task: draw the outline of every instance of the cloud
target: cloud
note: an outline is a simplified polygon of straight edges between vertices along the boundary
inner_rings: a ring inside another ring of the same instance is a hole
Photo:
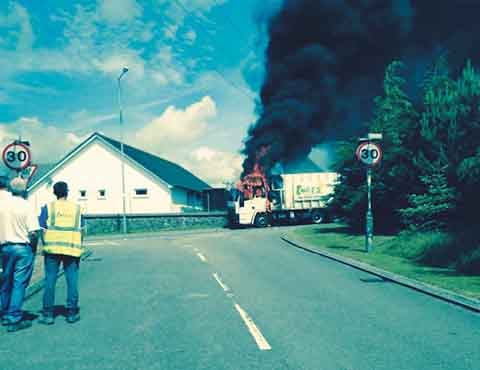
[[[22,139],[30,141],[33,160],[34,163],[51,163],[57,161],[82,141],[85,137],[80,137],[70,132],[61,129],[52,125],[48,125],[42,122],[37,117],[22,117],[16,121],[6,124],[0,122],[0,147],[3,148],[21,135]]]
[[[175,40],[179,30],[184,24],[186,19],[189,15],[193,15],[203,21],[204,23],[211,24],[211,21],[204,15],[209,12],[210,12],[212,8],[224,4],[227,0],[182,0],[178,1],[164,0],[157,0],[159,11],[161,8],[161,13],[166,16],[169,20],[168,24],[164,27],[163,32],[165,37],[170,40]]]
[[[101,19],[105,20],[110,23],[113,24],[125,23],[130,22],[137,18],[141,16],[143,11],[142,7],[134,0],[98,0],[98,13]]]
[[[9,7],[9,12],[5,15],[0,15],[0,28],[6,28],[11,31],[2,35],[2,39],[6,36],[6,38],[13,42],[17,50],[21,50],[30,48],[35,40],[35,37],[32,28],[29,15],[26,9],[19,4],[14,2],[12,2]],[[2,40],[2,44],[9,41],[6,40]]]
[[[95,67],[100,71],[106,74],[115,75],[119,75],[121,70],[124,66],[128,66],[129,70],[129,75],[133,75],[134,79],[139,79],[143,77],[145,72],[145,63],[143,59],[138,55],[134,52],[129,50],[125,50],[124,53],[116,54],[106,55],[102,58],[95,58],[92,62]]]
[[[184,38],[186,39],[189,44],[194,44],[197,38],[197,34],[194,30],[190,30],[184,34]]]
[[[193,151],[184,165],[188,169],[199,176],[208,183],[214,186],[220,186],[226,182],[230,182],[238,180],[242,167],[243,157],[239,154],[221,151],[206,146],[202,146]]]
[[[179,145],[188,144],[199,138],[206,132],[209,121],[215,117],[217,113],[216,104],[210,96],[205,96],[199,101],[190,105],[184,109],[178,109],[173,106],[169,106],[162,115],[154,119],[139,131],[136,136],[136,141],[140,146],[159,154],[166,153],[174,147],[177,151]]]
[[[124,65],[132,66],[132,76],[138,80],[144,76],[144,72],[148,63],[141,55],[143,51],[141,44],[149,43],[154,36],[155,25],[151,22],[143,22],[140,18],[143,9],[133,0],[102,0],[97,2],[97,7],[76,5],[72,14],[59,10],[50,16],[49,21],[63,25],[63,35],[57,44],[62,46],[54,48],[39,47],[34,45],[35,38],[29,14],[27,9],[13,2],[5,14],[0,13],[0,29],[2,36],[0,43],[0,80],[11,80],[16,74],[24,72],[41,72],[50,71],[68,74],[92,74],[100,72],[107,75],[117,75]]]

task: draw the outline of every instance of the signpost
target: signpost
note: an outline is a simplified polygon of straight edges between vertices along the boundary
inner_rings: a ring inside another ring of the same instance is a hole
[[[360,139],[361,142],[357,148],[356,155],[359,160],[367,166],[367,186],[368,200],[366,218],[366,230],[365,249],[367,253],[371,251],[373,246],[373,218],[371,196],[371,189],[372,167],[380,163],[382,156],[382,150],[378,144],[371,142],[371,140],[380,140],[383,136],[380,134],[374,134],[370,133],[366,139]]]
[[[26,180],[27,184],[28,184],[37,170],[38,166],[34,164],[31,164],[32,158],[31,153],[29,147],[29,142],[25,141],[22,141],[19,139],[8,145],[3,149],[2,154],[2,159],[6,166],[10,169],[16,171],[18,176]]]
[[[3,161],[7,167],[18,172],[19,172],[30,166],[31,160],[31,154],[30,150],[26,144],[19,141],[15,141],[5,147],[2,153],[2,157]]]

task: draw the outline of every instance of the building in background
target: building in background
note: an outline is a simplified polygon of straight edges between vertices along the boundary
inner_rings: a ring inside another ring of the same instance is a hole
[[[110,215],[123,213],[121,168],[122,158],[120,149],[121,143],[98,133],[94,133],[56,164],[39,166],[39,170],[32,180],[28,189],[29,201],[38,209],[43,205],[54,200],[52,187],[55,182],[64,181],[68,183],[70,191],[69,198],[82,206],[86,214],[97,215],[101,214]],[[205,192],[211,189],[209,185],[179,165],[128,145],[124,144],[125,166],[126,214],[143,214],[176,213],[207,210],[208,204],[205,204]]]

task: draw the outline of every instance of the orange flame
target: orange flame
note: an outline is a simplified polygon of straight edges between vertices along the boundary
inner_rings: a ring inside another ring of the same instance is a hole
[[[254,164],[252,172],[244,176],[237,184],[237,189],[244,194],[245,199],[250,199],[256,196],[268,197],[268,194],[270,190],[266,175],[263,168],[260,164],[260,160],[268,153],[270,146],[262,146],[256,155],[256,163]]]

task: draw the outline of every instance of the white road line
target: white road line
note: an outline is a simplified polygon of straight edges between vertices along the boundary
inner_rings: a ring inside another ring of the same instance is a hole
[[[224,284],[219,277],[217,273],[214,273],[213,276],[215,279],[225,292],[229,292],[230,291],[229,287]]]
[[[205,262],[206,264],[207,260],[206,257],[202,254],[198,252],[197,255],[202,261],[203,262]]]
[[[260,350],[271,350],[271,347],[251,318],[236,302],[234,307],[236,308],[247,327],[257,344]]]

